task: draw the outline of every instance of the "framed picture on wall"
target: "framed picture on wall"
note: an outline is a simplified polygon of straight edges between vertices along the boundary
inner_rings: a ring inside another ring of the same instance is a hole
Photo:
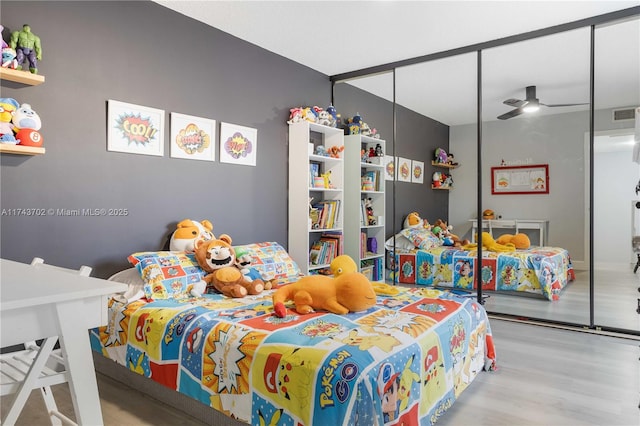
[[[257,129],[226,123],[221,123],[220,136],[220,162],[243,165],[256,166],[257,150]]]
[[[396,180],[403,182],[411,182],[411,170],[412,164],[411,160],[404,158],[400,157],[396,157],[397,161],[396,162]]]
[[[177,158],[210,161],[215,161],[215,150],[216,120],[215,120],[171,112],[171,128],[170,157]]]
[[[537,165],[491,167],[491,186],[492,194],[496,195],[505,194],[549,194],[549,175],[548,164],[541,164]]]
[[[385,155],[383,160],[385,180],[393,181],[395,178],[395,159],[393,156]]]
[[[411,181],[414,183],[422,184],[424,180],[424,162],[420,161],[412,160],[412,166]]]
[[[157,109],[108,99],[107,147],[108,151],[159,156],[164,156],[164,122],[165,110]]]

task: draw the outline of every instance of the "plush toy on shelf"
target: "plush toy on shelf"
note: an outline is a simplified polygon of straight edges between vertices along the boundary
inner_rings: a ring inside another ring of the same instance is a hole
[[[38,114],[32,109],[31,105],[24,103],[16,110],[12,120],[16,134],[16,138],[19,142],[20,145],[39,147],[42,146],[44,141],[42,136],[39,131],[41,127],[41,120]]]
[[[328,153],[329,151],[329,156],[333,158],[340,158],[340,153],[344,151],[344,146],[333,146],[329,148]]]
[[[195,250],[196,244],[198,240],[208,241],[216,238],[213,233],[213,226],[211,222],[207,220],[204,220],[200,222],[189,219],[185,219],[177,224],[176,229],[172,234],[170,239],[169,248],[170,251],[179,251],[189,253],[193,253]]]
[[[282,287],[275,291],[272,297],[275,315],[283,319],[287,313],[285,302],[293,301],[295,305],[295,311],[299,314],[308,314],[318,310],[325,310],[336,314],[343,315],[349,312],[359,312],[364,311],[374,306],[376,302],[376,294],[370,281],[361,272],[346,272],[334,278],[323,275],[315,275],[305,276],[296,282]]]
[[[440,164],[447,164],[448,158],[447,152],[443,149],[441,148],[437,148],[435,152],[435,163]]]
[[[264,289],[264,283],[262,279],[256,279],[252,281],[247,281],[244,277],[241,271],[236,265],[236,258],[234,249],[231,245],[232,239],[228,235],[224,234],[215,239],[205,241],[201,240],[196,243],[196,247],[195,256],[198,263],[203,270],[208,273],[203,279],[207,284],[207,289],[212,288],[216,291],[228,297],[239,298],[249,295],[256,295],[261,293]]]
[[[31,32],[31,29],[29,25],[25,24],[21,31],[14,31],[11,36],[10,45],[11,48],[15,49],[17,55],[18,69],[22,69],[22,65],[26,58],[29,64],[29,71],[34,74],[38,74],[38,61],[42,59],[42,50],[40,38]]]
[[[19,104],[14,98],[0,98],[0,143],[18,144],[18,141],[14,134],[14,125],[12,122],[15,112],[19,108]]]
[[[2,47],[2,60],[1,67],[9,69],[18,69],[17,55],[16,51],[10,47]]]

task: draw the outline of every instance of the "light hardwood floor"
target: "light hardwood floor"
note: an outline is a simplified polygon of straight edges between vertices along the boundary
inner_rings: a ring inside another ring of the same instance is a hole
[[[589,325],[589,271],[576,271],[576,279],[562,290],[559,300],[551,302],[538,295],[506,295],[488,292],[489,297],[485,303],[485,308],[490,312],[578,324]],[[637,289],[640,285],[640,270],[635,275],[631,265],[628,269],[610,270],[596,270],[594,277],[595,288],[594,293],[594,312],[596,325],[628,330],[640,331],[640,316],[636,311],[640,294]]]
[[[640,425],[640,357],[639,340],[618,338],[509,321],[493,318],[490,322],[495,341],[498,363],[498,371],[481,373],[446,414],[438,421],[438,425],[549,425]],[[161,403],[123,384],[98,373],[98,382],[105,425],[201,425],[205,424],[180,411],[169,408]],[[17,425],[35,426],[48,424],[43,412],[44,405],[38,392],[34,392]],[[72,413],[67,384],[53,387],[60,409],[65,413]],[[1,408],[6,409],[8,396],[1,400]]]

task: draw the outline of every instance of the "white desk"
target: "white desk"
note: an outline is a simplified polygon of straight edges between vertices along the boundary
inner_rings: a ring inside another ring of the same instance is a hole
[[[535,230],[539,231],[539,238],[538,242],[540,246],[545,246],[545,237],[548,225],[548,220],[530,219],[498,219],[496,220],[482,220],[482,228],[483,230],[487,229],[489,233],[493,236],[493,229],[514,229],[514,234],[520,232],[520,230]],[[477,231],[478,225],[476,218],[468,220],[473,223],[471,233],[472,243],[475,243],[475,239]]]
[[[106,324],[104,317],[105,303],[105,295],[125,291],[128,285],[40,267],[2,259],[0,265],[0,346],[5,347],[23,343],[27,341],[59,336],[62,352],[66,362],[69,375],[69,385],[77,422],[82,425],[101,425],[103,422],[89,338],[88,329]],[[13,424],[25,403],[20,400],[17,393],[10,410],[2,415],[2,424]]]

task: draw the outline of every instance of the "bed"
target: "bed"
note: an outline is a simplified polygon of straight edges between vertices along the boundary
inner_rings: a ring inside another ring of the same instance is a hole
[[[207,294],[197,298],[185,295],[149,301],[145,298],[128,303],[110,300],[109,325],[91,330],[91,344],[94,351],[139,374],[241,421],[252,424],[312,425],[319,424],[347,425],[356,424],[434,424],[481,371],[495,369],[495,351],[489,322],[484,308],[472,298],[445,290],[415,287],[399,289],[396,295],[379,295],[376,305],[365,312],[336,315],[324,311],[300,316],[290,309],[284,319],[273,315],[271,291],[240,299],[230,299],[218,294]],[[274,243],[262,243],[262,248],[274,247]],[[278,245],[275,251],[284,252]]]
[[[483,291],[495,291],[514,294],[535,294],[540,295],[550,301],[558,300],[562,290],[575,276],[569,253],[566,249],[555,247],[529,247],[531,248],[506,252],[495,252],[484,249],[482,253],[483,263],[481,278]],[[401,283],[471,290],[477,288],[478,278],[475,272],[475,264],[477,257],[477,250],[467,250],[443,245],[428,238],[419,238],[417,231],[403,232],[397,237],[396,250],[389,252],[389,270],[393,272],[391,278]],[[408,247],[406,241],[410,242]]]

